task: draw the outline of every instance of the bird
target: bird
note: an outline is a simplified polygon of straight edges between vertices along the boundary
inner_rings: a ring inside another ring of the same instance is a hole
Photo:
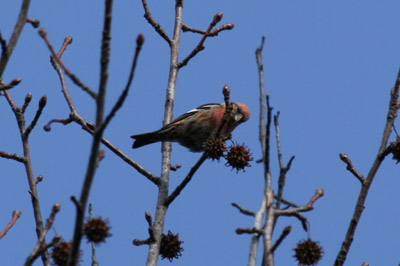
[[[250,111],[247,105],[243,103],[237,103],[231,102],[232,109],[228,118],[223,126],[220,130],[219,136],[216,136],[219,127],[222,122],[225,111],[226,103],[216,104],[218,103],[205,104],[193,109],[182,115],[160,129],[155,131],[131,136],[135,140],[132,147],[134,149],[153,143],[161,141],[165,141],[176,142],[194,152],[204,152],[203,143],[213,137],[228,137],[235,128],[240,124],[246,121],[250,118]]]

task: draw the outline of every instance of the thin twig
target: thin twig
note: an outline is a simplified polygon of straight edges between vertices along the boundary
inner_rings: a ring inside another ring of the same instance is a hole
[[[8,224],[0,233],[0,239],[6,235],[8,231],[12,228],[18,219],[21,215],[22,213],[18,210],[14,210],[12,214],[12,218],[10,222]]]
[[[125,88],[117,101],[111,111],[107,116],[105,119],[103,125],[102,123],[102,128],[105,128],[109,123],[116,113],[122,106],[128,94],[129,89],[133,79],[138,57],[141,49],[144,42],[144,38],[142,34],[139,34],[136,40],[136,48],[131,68],[130,73],[127,84],[126,84]]]
[[[203,154],[197,162],[191,169],[187,175],[184,179],[175,189],[167,199],[166,198],[165,205],[168,207],[176,198],[182,191],[191,180],[193,176],[199,168],[207,158],[207,157],[206,153],[203,153]]]
[[[346,163],[347,167],[346,169],[352,173],[361,183],[361,184],[364,183],[365,180],[362,174],[361,175],[353,165],[351,161],[347,155],[343,153],[340,153],[339,156],[342,161]]]
[[[8,40],[8,45],[6,45],[5,41],[1,41],[2,51],[1,57],[0,60],[0,77],[2,77],[7,64],[10,57],[19,39],[21,33],[26,23],[27,15],[29,9],[30,1],[31,0],[23,0],[19,15],[15,26],[12,34],[9,41]]]
[[[36,181],[34,177],[30,154],[29,139],[29,134],[26,134],[25,121],[24,112],[22,112],[22,109],[17,107],[11,97],[8,91],[4,91],[4,95],[8,102],[16,118],[21,137],[22,146],[23,146],[24,159],[23,163],[25,168],[29,186],[29,191],[31,198],[34,216],[36,227],[36,232],[38,240],[42,234],[43,230],[43,224],[40,207],[37,191],[36,185]],[[46,266],[50,265],[50,260],[48,252],[46,250],[41,254],[43,263]],[[39,109],[41,104],[39,100]]]
[[[199,43],[192,51],[183,61],[178,64],[178,68],[180,68],[186,65],[194,56],[205,48],[204,45],[204,43],[209,34],[214,26],[222,19],[223,14],[222,12],[218,12],[214,17],[207,30],[204,34],[202,38]]]
[[[280,236],[276,241],[272,247],[271,250],[271,251],[273,254],[276,249],[281,243],[289,234],[291,231],[291,226],[286,226],[288,227],[285,227]]]
[[[273,108],[271,106],[270,108],[269,98],[269,94],[266,95],[267,116],[266,132],[265,139],[265,152],[263,156],[264,160],[264,168],[265,188],[266,191],[271,189],[271,185],[270,164],[270,137],[272,116],[272,112]]]
[[[265,36],[262,36],[260,47],[256,49],[256,60],[258,68],[259,79],[260,99],[259,97],[260,102],[260,106],[259,127],[259,138],[261,143],[262,153],[263,158],[265,153],[266,148],[266,144],[265,140],[266,138],[265,119],[265,98],[264,77],[263,68],[262,57],[262,53],[265,41]]]
[[[26,260],[24,266],[28,266],[32,265],[35,260],[46,250],[45,239],[46,236],[48,231],[52,226],[54,222],[55,216],[59,211],[60,209],[60,205],[61,204],[57,203],[53,205],[51,213],[49,217],[46,222],[46,224],[42,233],[41,234],[39,239],[33,250]]]
[[[10,159],[23,163],[25,163],[25,158],[16,154],[13,154],[2,151],[0,151],[0,157],[8,159]]]
[[[241,234],[254,234],[258,235],[262,234],[262,231],[258,229],[253,227],[254,228],[237,228],[235,232],[240,235]]]
[[[97,94],[94,92],[87,86],[75,75],[67,68],[66,67],[61,60],[57,55],[47,36],[46,30],[44,28],[40,28],[42,29],[39,29],[39,35],[43,38],[53,57],[56,61],[75,84],[81,88],[90,95],[93,99],[97,99]]]
[[[102,128],[105,100],[105,96],[108,77],[108,68],[110,51],[112,7],[113,0],[106,0],[105,3],[104,24],[103,29],[101,51],[101,60],[100,58],[101,65],[99,91],[96,100],[96,129],[94,133],[90,156],[86,173],[80,196],[79,205],[80,206],[76,211],[76,216],[73,240],[67,263],[68,266],[74,266],[78,264],[79,258],[79,249],[82,237],[82,232],[86,207],[90,191],[96,171],[98,159],[98,153],[104,128]]]
[[[172,45],[172,41],[161,26],[160,24],[155,21],[151,15],[151,14],[147,5],[147,4],[146,0],[142,0],[142,2],[145,12],[144,16],[150,25],[154,26],[153,27],[160,36],[165,40],[166,40],[170,47]]]
[[[334,266],[341,266],[345,261],[349,250],[354,238],[355,231],[363,211],[365,208],[365,203],[370,186],[382,162],[386,156],[387,145],[393,126],[396,117],[398,112],[399,107],[398,102],[399,95],[400,77],[400,68],[395,83],[395,84],[390,93],[390,97],[389,108],[380,147],[377,153],[375,161],[374,161],[366,178],[362,185],[356,205],[345,237],[340,250],[335,260]]]
[[[1,82],[0,83],[0,91],[4,90],[8,90],[11,89],[17,85],[23,80],[19,78],[12,80],[9,84],[5,84],[3,80],[0,77]]]
[[[282,203],[288,206],[289,207],[297,207],[299,206],[283,198],[281,198],[281,203]],[[275,194],[274,199],[278,200],[277,199],[277,196]]]
[[[35,126],[47,102],[47,96],[45,95],[40,99],[38,109],[36,113],[34,118],[29,126],[28,126],[24,132],[24,135],[27,137]]]
[[[240,212],[241,213],[246,215],[253,216],[253,218],[256,214],[256,212],[249,210],[243,207],[238,204],[233,202],[234,203],[231,203],[232,206],[237,208]]]
[[[230,30],[234,28],[234,24],[230,23],[227,23],[223,25],[208,33],[208,37],[213,37],[218,36],[218,34],[222,31],[226,30]],[[185,24],[183,24],[182,27],[182,31],[185,32],[191,32],[201,34],[203,35],[206,34],[206,31],[205,31],[191,27]]]
[[[324,195],[324,193],[323,189],[317,189],[315,192],[315,193],[308,203],[307,205],[300,206],[292,209],[282,210],[275,210],[275,215],[280,216],[292,216],[296,213],[309,211],[313,209],[313,205],[316,201],[317,200]]]
[[[32,93],[28,93],[25,98],[24,104],[23,105],[21,109],[21,112],[24,113],[25,113],[26,109],[28,106],[32,99]]]
[[[278,111],[276,115],[274,117],[274,122],[276,133],[276,140],[277,144],[278,158],[280,169],[280,173],[278,181],[278,187],[277,200],[275,205],[275,209],[280,209],[281,199],[283,195],[283,190],[285,183],[286,177],[286,173],[288,172],[295,157],[293,155],[290,159],[286,167],[283,164],[282,153],[280,136],[279,119],[280,112]],[[275,225],[276,223],[277,219],[276,221],[275,219]]]
[[[96,258],[96,246],[94,242],[92,240],[91,244],[92,250],[92,264],[90,265],[94,266],[98,266],[99,265]],[[89,204],[89,219],[92,219],[93,217],[93,215],[92,204]]]

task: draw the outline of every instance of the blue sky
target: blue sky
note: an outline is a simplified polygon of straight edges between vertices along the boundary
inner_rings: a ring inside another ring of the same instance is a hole
[[[280,123],[283,158],[286,163],[292,155],[297,156],[287,177],[284,198],[305,205],[318,187],[325,189],[325,196],[316,203],[313,211],[305,214],[311,224],[311,237],[323,246],[325,254],[319,265],[332,265],[345,235],[360,188],[359,181],[348,172],[337,155],[342,152],[347,154],[361,173],[366,175],[376,155],[386,120],[390,89],[394,84],[400,62],[398,13],[400,9],[400,2],[394,0],[368,1],[184,1],[183,21],[196,28],[206,29],[215,14],[220,11],[225,13],[221,23],[233,23],[235,28],[205,41],[206,48],[179,72],[175,98],[174,117],[202,104],[223,101],[221,90],[226,83],[231,87],[231,101],[245,102],[253,113],[250,120],[236,129],[232,138],[249,147],[255,159],[261,158],[258,137],[259,95],[257,70],[254,53],[263,35],[267,37],[263,55],[265,85],[275,112],[280,111]],[[49,51],[35,30],[27,24],[3,76],[6,82],[21,77],[23,82],[10,92],[15,102],[21,105],[27,92],[32,92],[33,100],[26,114],[29,120],[33,117],[40,97],[46,93],[49,101],[30,139],[34,173],[45,177],[38,187],[43,217],[47,218],[55,201],[61,203],[61,211],[56,217],[55,230],[68,240],[72,237],[75,208],[70,199],[71,195],[79,195],[88,159],[91,137],[76,125],[53,125],[51,133],[44,132],[41,127],[52,118],[68,118],[69,110],[63,97],[57,76],[49,63]],[[252,227],[253,221],[229,205],[234,202],[253,210],[259,209],[263,192],[262,165],[254,163],[244,172],[237,173],[224,166],[224,162],[206,161],[189,185],[171,206],[167,215],[165,229],[179,234],[184,243],[183,256],[172,265],[246,265],[251,236],[234,234],[237,227]],[[145,42],[130,93],[124,105],[105,132],[105,137],[157,176],[160,172],[160,144],[154,144],[132,151],[130,135],[155,130],[161,126],[169,66],[169,48],[143,17],[144,12],[140,1],[123,1],[114,3],[110,72],[106,107],[110,110],[126,83],[138,33],[143,33]],[[95,215],[109,219],[113,236],[96,250],[100,265],[144,265],[148,247],[135,247],[131,243],[134,238],[147,239],[147,230],[144,211],[154,214],[157,192],[156,187],[106,149],[105,158],[100,164],[90,196]],[[54,46],[59,48],[65,36],[70,35],[75,39],[63,56],[64,63],[92,89],[97,89],[99,80],[99,62],[103,9],[101,1],[45,1],[32,1],[28,17],[40,20]],[[346,265],[361,265],[364,260],[373,265],[398,265],[400,206],[398,165],[388,157],[382,165],[372,185]],[[0,243],[1,257],[0,265],[21,265],[36,243],[33,216],[26,177],[22,164],[0,158],[0,226],[6,226],[14,209],[20,209],[23,215]],[[22,150],[15,119],[4,97],[0,97],[0,150],[21,154]],[[280,218],[274,235],[275,239],[286,225],[291,225],[293,230],[275,253],[276,265],[296,265],[292,250],[297,242],[308,237],[294,218]],[[172,162],[182,164],[180,171],[171,173],[171,190],[178,184],[200,156],[173,143]],[[174,1],[149,1],[149,7],[154,17],[171,36],[174,19]],[[68,80],[67,85],[78,112],[88,121],[94,121],[94,101]],[[21,1],[3,1],[0,28],[3,37],[8,39],[14,27]],[[184,58],[202,37],[192,33],[184,33],[181,38],[180,59]],[[274,187],[279,173],[275,142],[272,142],[272,172]],[[90,263],[90,246],[83,241],[84,258],[82,266]],[[158,265],[170,265],[169,261],[161,260]]]

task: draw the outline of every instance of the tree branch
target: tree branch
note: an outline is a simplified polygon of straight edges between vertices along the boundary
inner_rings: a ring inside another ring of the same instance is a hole
[[[361,190],[355,207],[354,212],[349,224],[348,229],[340,250],[335,260],[334,266],[341,266],[345,261],[351,245],[353,241],[355,232],[363,211],[365,207],[364,206],[370,186],[382,162],[386,156],[384,156],[387,148],[387,144],[393,127],[394,122],[398,112],[399,106],[398,102],[400,81],[400,68],[395,83],[395,84],[390,93],[390,97],[389,108],[380,147],[377,153],[375,161],[374,161],[366,178],[362,184]]]
[[[92,144],[88,166],[83,185],[79,202],[79,207],[76,211],[76,216],[74,234],[72,244],[67,263],[68,266],[74,266],[78,264],[79,260],[79,249],[82,237],[82,233],[85,211],[92,183],[96,172],[98,160],[98,153],[104,128],[102,128],[104,109],[106,88],[108,77],[108,69],[110,49],[110,39],[112,12],[112,8],[113,0],[106,0],[105,3],[104,24],[103,29],[101,51],[101,60],[100,58],[101,65],[99,91],[96,100],[96,124]]]
[[[154,26],[153,27],[160,36],[166,41],[171,48],[172,42],[172,41],[161,26],[161,25],[154,20],[149,10],[146,0],[142,0],[142,2],[145,12],[144,16],[150,25]]]
[[[12,218],[11,220],[5,228],[0,233],[0,239],[3,238],[16,222],[21,215],[22,213],[18,210],[14,210],[12,214]]]
[[[215,15],[207,30],[204,34],[198,45],[192,51],[183,61],[178,64],[178,68],[180,68],[186,65],[194,56],[205,48],[204,45],[204,43],[209,34],[214,26],[222,19],[223,14],[224,13],[220,12],[219,13]]]

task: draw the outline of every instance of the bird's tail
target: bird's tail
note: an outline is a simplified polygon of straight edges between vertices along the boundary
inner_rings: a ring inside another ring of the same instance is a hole
[[[158,137],[157,131],[153,132],[152,132],[141,134],[131,136],[131,138],[135,139],[135,140],[132,146],[133,149],[141,147],[155,142],[160,141],[160,140]]]

